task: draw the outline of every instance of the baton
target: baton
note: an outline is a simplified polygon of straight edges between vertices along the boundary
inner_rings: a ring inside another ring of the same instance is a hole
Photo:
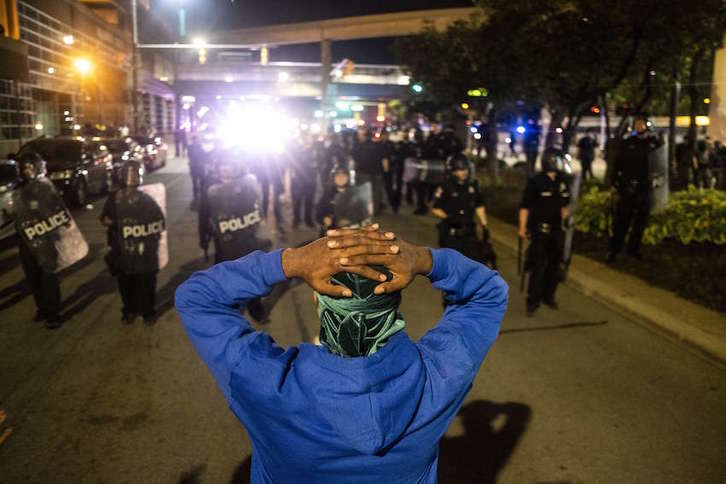
[[[517,274],[520,275],[522,274],[522,247],[523,243],[521,235],[518,238],[518,253],[517,270]]]

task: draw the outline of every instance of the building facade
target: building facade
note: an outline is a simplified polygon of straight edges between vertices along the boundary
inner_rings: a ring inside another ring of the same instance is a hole
[[[104,129],[110,135],[117,133],[116,127],[132,126],[132,47],[130,2],[110,0],[0,0],[0,22],[5,37],[20,43],[27,53],[28,76],[24,79],[0,79],[0,157],[16,151],[25,142],[39,136],[71,135],[90,127]],[[174,94],[169,82],[173,77],[167,73],[174,68],[154,54],[141,56],[139,68],[139,106],[141,122],[145,132],[170,133],[174,127],[174,118],[169,118],[169,112],[174,113]]]

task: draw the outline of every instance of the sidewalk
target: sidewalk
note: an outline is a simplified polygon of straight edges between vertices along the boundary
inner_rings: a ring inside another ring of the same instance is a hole
[[[618,271],[605,265],[583,256],[573,255],[566,284],[598,300],[624,314],[636,322],[645,325],[680,341],[721,361],[726,363],[726,315],[706,308],[684,299],[669,291],[652,286],[640,279]],[[488,221],[492,240],[517,253],[518,235],[515,227],[488,215]]]

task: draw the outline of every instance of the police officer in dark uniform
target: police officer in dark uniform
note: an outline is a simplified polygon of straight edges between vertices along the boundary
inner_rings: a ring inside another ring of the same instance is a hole
[[[531,273],[529,283],[527,301],[527,315],[531,317],[542,303],[554,309],[558,308],[555,298],[555,291],[561,279],[560,269],[563,256],[564,244],[563,222],[569,218],[570,190],[569,182],[562,171],[565,162],[562,152],[554,148],[548,148],[541,157],[542,171],[528,180],[520,208],[519,219],[519,234],[522,239],[531,238],[527,259],[527,268]]]
[[[209,187],[207,195],[208,203],[204,223],[208,226],[207,233],[214,241],[215,255],[214,264],[239,258],[255,250],[269,250],[272,246],[271,241],[257,237],[263,222],[263,216],[261,208],[261,196],[258,183],[254,175],[245,173],[243,154],[235,150],[220,151],[217,163],[217,178],[219,182]],[[260,299],[256,298],[248,303],[247,310],[256,321],[263,321],[267,319],[266,311]]]
[[[129,161],[124,164],[119,172],[120,189],[110,194],[104,205],[100,219],[102,225],[107,227],[107,243],[112,248],[105,258],[112,276],[117,277],[122,303],[122,323],[132,324],[138,316],[142,316],[146,325],[150,326],[156,323],[155,299],[158,273],[160,266],[158,252],[161,235],[165,228],[165,216],[160,206],[148,195],[137,189],[142,183],[143,168],[138,161]],[[138,229],[138,233],[133,232]]]
[[[335,215],[334,200],[337,195],[346,191],[350,185],[350,170],[344,163],[337,163],[331,170],[329,176],[329,180],[319,201],[316,210],[316,219],[320,226],[320,231],[321,237],[328,230],[338,227]]]
[[[609,262],[614,262],[617,256],[623,248],[628,231],[632,227],[627,246],[627,252],[635,258],[642,259],[641,246],[642,236],[647,224],[650,208],[650,196],[652,188],[649,161],[653,153],[662,143],[648,132],[647,117],[640,116],[634,120],[635,135],[624,141],[615,160],[612,184],[618,195],[618,200],[614,215],[613,234],[610,243]]]
[[[493,251],[488,243],[488,236],[485,200],[476,180],[471,179],[469,162],[463,154],[455,155],[450,161],[451,177],[435,192],[432,214],[442,220],[439,224],[439,246],[457,250],[468,257],[491,266],[495,266],[496,262]],[[482,242],[478,239],[476,229],[477,223],[481,225],[483,232]]]
[[[45,326],[49,329],[59,328],[62,324],[62,319],[60,314],[61,304],[60,283],[58,275],[51,271],[44,269],[22,236],[19,236],[19,253],[26,280],[34,297],[37,309],[34,321],[38,322],[45,321]],[[24,153],[18,161],[22,180],[22,185],[16,193],[22,197],[23,192],[32,192],[35,184],[47,183],[48,189],[55,190],[46,178],[46,163],[37,153]],[[16,231],[20,234],[22,229],[16,220]]]
[[[301,217],[304,218],[305,224],[309,227],[313,227],[313,207],[316,181],[315,162],[315,155],[310,135],[305,133],[302,137],[301,141],[292,154],[291,175],[291,186],[293,210],[293,227],[297,227],[301,221]]]
[[[195,134],[192,136],[191,143],[188,148],[187,153],[188,153],[190,174],[193,187],[193,197],[192,206],[196,208],[201,191],[201,187],[205,169],[206,162],[205,158],[209,155],[204,150],[199,135]]]

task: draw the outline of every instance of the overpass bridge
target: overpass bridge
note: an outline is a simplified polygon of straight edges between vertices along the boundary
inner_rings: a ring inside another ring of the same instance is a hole
[[[401,67],[396,65],[349,64],[335,67],[331,54],[331,44],[336,41],[417,35],[427,26],[442,30],[457,21],[466,20],[481,11],[475,8],[448,8],[361,16],[222,31],[192,45],[175,44],[171,45],[143,44],[138,46],[143,49],[166,48],[195,49],[207,59],[201,64],[196,56],[186,56],[185,61],[178,64],[174,82],[179,96],[192,96],[198,99],[263,94],[277,97],[318,98],[325,111],[339,99],[382,101],[403,97],[411,82]],[[320,43],[320,61],[316,63],[269,61],[269,51],[280,45]]]

